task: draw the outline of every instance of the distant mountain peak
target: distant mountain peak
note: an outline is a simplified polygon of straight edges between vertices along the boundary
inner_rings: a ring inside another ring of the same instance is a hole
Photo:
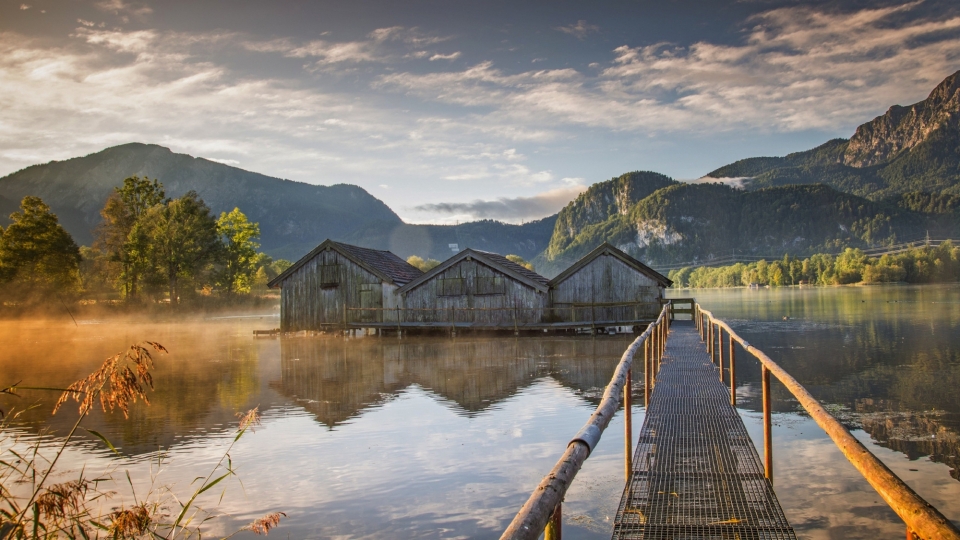
[[[842,158],[842,163],[854,167],[861,168],[887,163],[903,152],[915,147],[928,139],[933,132],[939,129],[957,129],[960,116],[960,70],[948,77],[937,86],[925,100],[909,106],[894,105],[883,115],[858,127]]]

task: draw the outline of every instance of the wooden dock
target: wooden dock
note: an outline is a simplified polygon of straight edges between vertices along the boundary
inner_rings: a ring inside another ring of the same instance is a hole
[[[754,539],[796,539],[795,534],[786,519],[758,454],[737,411],[730,403],[729,390],[721,381],[720,370],[712,360],[693,323],[674,323],[671,328],[632,462],[633,466],[615,520],[613,539]]]
[[[598,443],[623,398],[626,485],[614,524],[613,539],[731,540],[796,538],[773,491],[771,379],[776,377],[887,504],[905,523],[908,540],[960,540],[960,529],[916,493],[879,460],[783,368],[690,298],[672,303],[690,305],[690,309],[676,309],[668,303],[659,316],[625,351],[597,408],[579,433],[571,440],[551,471],[544,477],[504,531],[501,540],[560,540],[562,525],[562,501],[581,467]],[[760,363],[763,410],[763,463],[736,410],[736,347]],[[644,396],[647,408],[636,451],[632,452],[632,411],[631,372],[636,360],[643,359]],[[692,314],[693,322],[675,321],[672,312]]]

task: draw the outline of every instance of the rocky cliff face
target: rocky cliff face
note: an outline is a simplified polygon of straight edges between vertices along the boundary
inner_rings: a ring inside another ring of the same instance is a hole
[[[605,222],[612,216],[625,216],[635,204],[661,188],[676,184],[676,181],[662,174],[644,171],[628,173],[604,182],[595,184],[568,205],[559,213],[548,252],[558,253],[564,249],[589,226]]]
[[[842,162],[847,165],[860,168],[883,164],[889,162],[903,152],[915,147],[928,139],[935,130],[945,130],[960,131],[960,70],[946,79],[932,91],[927,99],[909,106],[893,106],[883,115],[858,127],[842,158]]]

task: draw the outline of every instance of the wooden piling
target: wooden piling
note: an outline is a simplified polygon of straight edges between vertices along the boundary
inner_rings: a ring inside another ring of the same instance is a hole
[[[649,340],[644,342],[644,404],[645,408],[649,407],[651,384],[652,384],[650,364],[650,345]]]
[[[544,530],[544,540],[562,540],[562,502],[558,503],[553,513]]]
[[[762,390],[763,412],[764,440],[764,458],[765,476],[772,484],[773,480],[772,432],[772,417],[770,387],[770,371],[764,364],[762,367]]]
[[[628,369],[626,380],[624,386],[624,412],[625,434],[625,476],[627,481],[629,481],[632,473],[632,369]]]
[[[723,383],[725,378],[724,373],[723,345],[723,329],[720,327],[718,327],[718,337],[717,348],[718,354],[719,376],[720,382]]]
[[[735,363],[735,348],[734,350],[735,341],[733,335],[729,333],[729,354],[730,376],[730,400],[732,406],[736,406],[736,386]]]

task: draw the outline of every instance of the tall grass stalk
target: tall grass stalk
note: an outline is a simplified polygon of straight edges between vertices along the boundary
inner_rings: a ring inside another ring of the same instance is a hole
[[[107,438],[95,430],[83,428],[82,422],[98,402],[104,413],[119,410],[128,418],[129,406],[139,400],[149,403],[146,391],[153,388],[152,369],[154,365],[153,354],[168,352],[160,343],[145,341],[105,360],[99,369],[64,389],[15,385],[0,389],[0,393],[19,397],[19,390],[53,390],[62,392],[53,410],[53,415],[72,398],[78,405],[78,417],[67,434],[59,442],[51,458],[46,458],[41,451],[46,439],[44,431],[24,450],[20,437],[11,429],[24,410],[0,411],[0,540],[121,538],[182,539],[203,537],[202,526],[217,515],[198,506],[198,497],[236,474],[230,453],[242,436],[261,423],[258,408],[239,414],[239,425],[236,433],[217,463],[205,477],[197,477],[191,484],[196,486],[183,503],[170,486],[158,485],[157,479],[163,466],[163,452],[158,452],[156,473],[151,469],[149,491],[139,498],[131,474],[124,472],[134,504],[103,513],[103,502],[115,493],[102,490],[101,485],[114,481],[110,473],[90,478],[82,468],[76,480],[54,484],[49,481],[66,449],[79,430],[83,429],[96,437],[115,454],[120,454]],[[274,511],[240,529],[264,535],[277,526],[284,513]],[[173,521],[166,520],[170,507],[177,509]],[[25,490],[15,487],[28,483],[31,489]],[[226,487],[216,504],[222,503]]]

